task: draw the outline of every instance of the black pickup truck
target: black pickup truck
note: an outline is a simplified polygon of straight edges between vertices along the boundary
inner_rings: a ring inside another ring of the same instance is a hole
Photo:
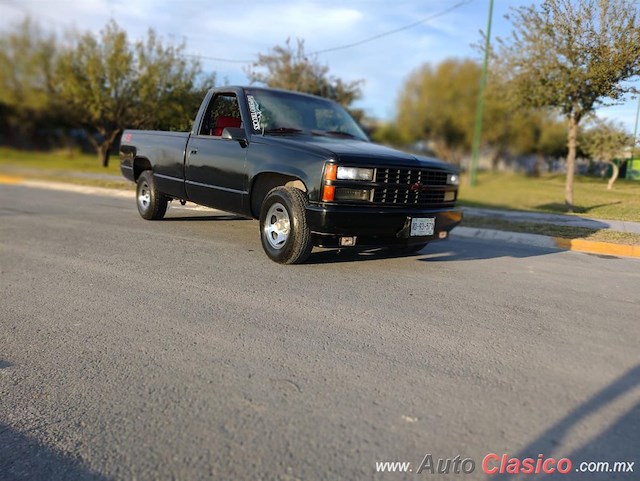
[[[302,263],[307,259],[313,247],[386,246],[406,252],[417,251],[433,240],[445,239],[462,218],[461,210],[455,208],[459,178],[456,168],[437,160],[415,156],[372,143],[354,120],[340,105],[324,98],[281,90],[249,87],[226,87],[209,90],[202,103],[190,133],[128,130],[123,133],[120,149],[121,171],[126,178],[137,183],[137,208],[144,219],[162,219],[171,200],[188,201],[259,220],[262,245],[268,257],[282,264]]]

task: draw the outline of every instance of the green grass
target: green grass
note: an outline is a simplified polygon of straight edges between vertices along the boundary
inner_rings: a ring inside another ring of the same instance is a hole
[[[106,174],[120,175],[119,162],[117,156],[111,156],[109,165],[106,169],[100,165],[97,155],[92,155],[62,150],[51,152],[27,151],[5,148],[0,148],[0,166],[5,165],[28,168],[52,170],[64,170],[84,172],[90,172]]]
[[[0,148],[0,173],[13,177],[60,182],[110,188],[125,189],[133,189],[133,184],[121,176],[118,156],[111,156],[108,168],[102,167],[96,155],[91,155],[63,150],[52,152],[26,151],[4,148]]]
[[[620,232],[607,229],[595,229],[579,227],[505,220],[488,217],[472,217],[466,216],[463,221],[463,226],[523,233],[543,235],[571,239],[581,239],[629,245],[640,245],[640,234],[624,232]]]
[[[552,174],[539,177],[529,177],[517,174],[501,174],[481,173],[478,177],[478,183],[474,188],[463,182],[460,191],[460,204],[465,206],[558,213],[566,213],[564,202],[564,174]],[[575,214],[604,219],[619,220],[640,221],[640,181],[618,180],[611,191],[606,190],[606,180],[592,177],[577,176],[574,189]]]

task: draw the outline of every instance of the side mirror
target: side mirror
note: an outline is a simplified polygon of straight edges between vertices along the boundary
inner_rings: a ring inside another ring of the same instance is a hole
[[[239,141],[242,146],[247,146],[247,139],[245,131],[243,128],[225,127],[222,132],[221,138],[228,140],[234,140]]]

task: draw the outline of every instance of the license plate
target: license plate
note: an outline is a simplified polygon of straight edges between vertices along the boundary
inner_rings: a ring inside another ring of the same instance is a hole
[[[410,236],[430,236],[434,235],[435,225],[435,218],[412,218],[411,225]]]

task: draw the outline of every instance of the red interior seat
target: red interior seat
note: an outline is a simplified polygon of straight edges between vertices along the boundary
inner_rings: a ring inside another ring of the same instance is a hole
[[[221,136],[223,129],[227,127],[238,128],[241,126],[241,119],[237,117],[225,116],[219,116],[216,121],[215,129],[213,133],[214,136]]]

